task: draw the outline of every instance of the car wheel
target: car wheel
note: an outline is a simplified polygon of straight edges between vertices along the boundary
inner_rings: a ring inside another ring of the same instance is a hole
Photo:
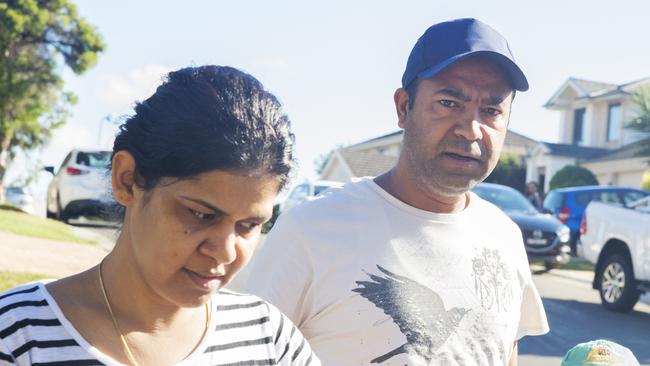
[[[57,194],[57,217],[56,217],[58,220],[63,222],[66,223],[68,222],[68,216],[64,209],[62,207],[60,202],[60,198]]]
[[[636,281],[633,274],[631,261],[628,255],[618,253],[611,255],[604,260],[598,272],[600,277],[599,291],[602,304],[606,309],[618,312],[629,312],[634,306],[640,297],[640,293],[636,288]]]
[[[559,264],[557,262],[547,261],[544,264],[546,270],[549,271],[553,269],[558,268]]]

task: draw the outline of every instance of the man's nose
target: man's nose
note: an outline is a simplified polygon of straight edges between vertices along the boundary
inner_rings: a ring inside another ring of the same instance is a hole
[[[477,108],[468,108],[468,110],[464,112],[459,120],[458,120],[454,129],[454,133],[458,136],[460,136],[469,141],[474,141],[483,139],[483,134],[481,129],[480,110]]]

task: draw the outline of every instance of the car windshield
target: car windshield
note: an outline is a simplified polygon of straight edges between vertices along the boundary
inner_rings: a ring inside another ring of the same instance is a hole
[[[496,188],[480,185],[473,189],[473,191],[482,198],[492,203],[505,212],[514,212],[533,213],[538,211],[523,195],[514,189],[500,188]]]
[[[77,154],[76,163],[80,165],[83,165],[94,168],[107,168],[110,161],[111,153],[108,151],[103,151],[101,152],[80,152]]]

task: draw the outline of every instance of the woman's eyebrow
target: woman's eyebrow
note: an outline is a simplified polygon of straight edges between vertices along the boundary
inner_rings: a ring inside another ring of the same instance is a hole
[[[227,213],[219,208],[203,200],[199,199],[192,198],[187,196],[181,196],[182,199],[198,204],[207,208],[214,212],[215,214],[220,215],[227,215]]]

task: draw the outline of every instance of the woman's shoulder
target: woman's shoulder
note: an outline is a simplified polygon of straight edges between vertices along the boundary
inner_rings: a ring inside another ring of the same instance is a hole
[[[23,307],[37,307],[42,303],[47,304],[42,288],[45,283],[38,281],[40,282],[32,282],[17,286],[0,294],[0,317],[5,314],[15,309],[19,309]]]

